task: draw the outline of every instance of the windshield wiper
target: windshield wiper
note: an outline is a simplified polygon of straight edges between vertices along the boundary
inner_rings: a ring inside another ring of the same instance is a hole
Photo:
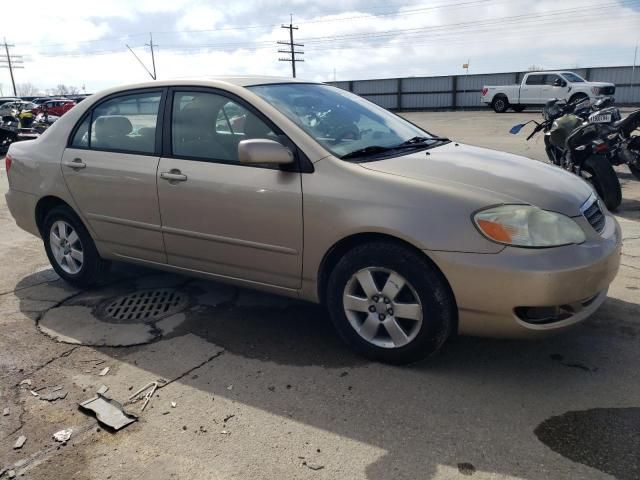
[[[357,158],[369,155],[372,155],[385,152],[391,150],[395,149],[395,147],[388,147],[373,145],[374,146],[369,146],[359,149],[355,150],[344,155],[339,158],[344,159],[350,159]]]
[[[425,137],[417,136],[413,137],[398,145],[395,147],[403,147],[413,145],[420,145],[428,141],[441,142],[447,142],[451,140],[445,137]]]
[[[386,147],[377,145],[369,146],[348,153],[340,157],[342,159],[349,159],[358,158],[370,155],[374,155],[387,152],[389,151],[398,150],[409,148],[428,148],[424,143],[431,141],[435,143],[440,142],[446,142],[451,141],[447,138],[441,137],[421,137],[417,136],[396,145]]]

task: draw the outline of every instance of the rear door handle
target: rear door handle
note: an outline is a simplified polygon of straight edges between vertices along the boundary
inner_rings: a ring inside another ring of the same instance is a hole
[[[161,172],[160,175],[161,178],[171,182],[180,182],[185,181],[187,180],[187,176],[181,173],[180,170],[174,169],[173,169],[169,172]]]
[[[79,158],[74,158],[73,161],[68,162],[64,162],[64,165],[73,169],[82,169],[86,168],[87,165]]]

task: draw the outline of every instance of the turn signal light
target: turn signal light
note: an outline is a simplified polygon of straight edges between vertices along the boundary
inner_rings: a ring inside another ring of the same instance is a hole
[[[501,224],[493,222],[487,220],[479,219],[477,222],[478,227],[483,231],[485,235],[494,240],[503,243],[512,243],[512,235],[508,228]]]
[[[12,164],[12,158],[8,153],[5,157],[5,170],[7,173],[8,175],[11,166]]]

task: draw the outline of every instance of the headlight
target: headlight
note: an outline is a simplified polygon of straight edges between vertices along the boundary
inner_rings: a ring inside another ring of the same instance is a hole
[[[574,220],[567,216],[558,213],[546,211],[536,207],[527,205],[504,205],[480,211],[474,215],[474,221],[480,232],[489,239],[498,243],[520,247],[551,247],[572,244],[578,244],[585,241],[585,236],[583,230]]]

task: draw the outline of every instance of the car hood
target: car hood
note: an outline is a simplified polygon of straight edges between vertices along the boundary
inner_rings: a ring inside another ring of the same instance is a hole
[[[488,149],[460,144],[451,142],[442,146],[397,157],[361,163],[364,168],[380,172],[434,184],[458,184],[462,193],[471,190],[480,190],[484,193],[483,198],[489,197],[493,203],[530,204],[546,210],[556,211],[571,216],[577,216],[581,214],[580,208],[592,193],[592,188],[582,179],[555,166],[520,156]],[[487,205],[478,205],[479,209]]]

